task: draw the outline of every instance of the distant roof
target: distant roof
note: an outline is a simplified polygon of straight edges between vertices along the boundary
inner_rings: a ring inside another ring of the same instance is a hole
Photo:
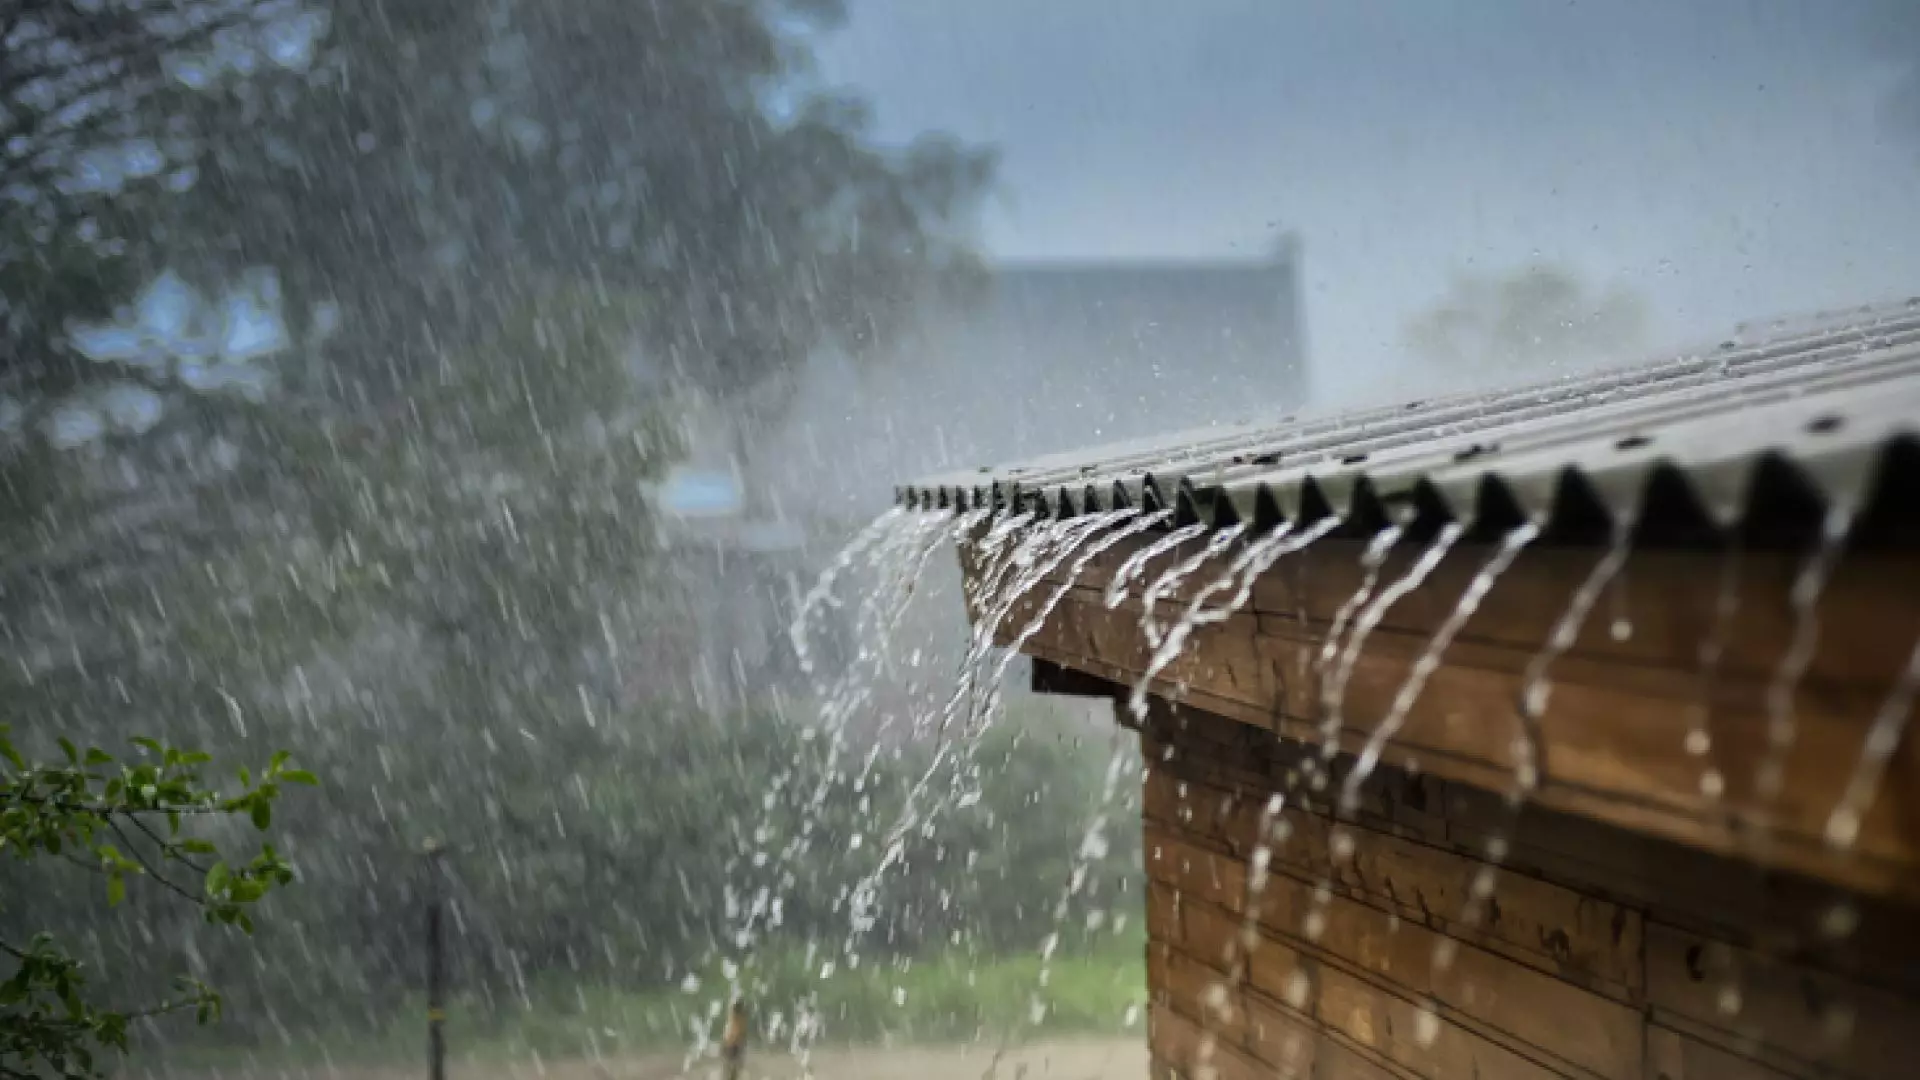
[[[1332,416],[1229,425],[929,478],[897,489],[898,501],[915,507],[1018,507],[1060,516],[1121,507],[1176,507],[1187,521],[1272,523],[1339,515],[1357,532],[1392,519],[1459,520],[1488,533],[1534,519],[1559,535],[1606,533],[1613,522],[1676,539],[1795,521],[1793,533],[1834,507],[1862,517],[1880,514],[1894,492],[1919,490],[1915,435],[1920,429],[1920,299],[1771,324],[1774,338],[1751,344],[1739,341],[1660,362],[1511,389]]]
[[[956,314],[968,347],[997,347],[1001,361],[1027,365],[1059,386],[1027,386],[1028,396],[1041,404],[1064,404],[1073,398],[1105,393],[1134,394],[1160,380],[1156,393],[1181,392],[1198,380],[1249,379],[1280,399],[1300,405],[1306,392],[1305,342],[1297,250],[1290,247],[1269,259],[1003,263],[994,269],[986,302]]]
[[[881,362],[862,368],[828,358],[811,365],[779,431],[754,443],[755,483],[861,507],[903,477],[979,460],[1018,458],[1235,416],[1248,401],[1298,408],[1309,398],[1299,249],[1288,246],[1269,258],[1207,261],[1179,260],[1013,263],[995,265],[978,303],[928,306]]]

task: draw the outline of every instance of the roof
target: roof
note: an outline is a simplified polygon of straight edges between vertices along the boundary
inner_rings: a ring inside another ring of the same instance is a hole
[[[1175,507],[1186,521],[1269,524],[1338,515],[1355,534],[1395,520],[1429,524],[1455,520],[1488,534],[1533,519],[1553,538],[1592,537],[1624,524],[1651,538],[1687,539],[1739,530],[1763,537],[1798,531],[1832,511],[1878,520],[1899,509],[1893,494],[1912,490],[1920,416],[1920,299],[1773,324],[1758,344],[1734,340],[1674,359],[1520,387],[1325,417],[1242,423],[928,478],[896,489],[902,505],[929,508],[1016,507],[1059,516],[1126,507]]]

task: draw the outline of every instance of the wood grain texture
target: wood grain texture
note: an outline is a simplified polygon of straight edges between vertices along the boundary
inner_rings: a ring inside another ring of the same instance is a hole
[[[1472,881],[1492,865],[1484,858],[1484,792],[1389,768],[1368,778],[1352,814],[1309,789],[1273,804],[1309,747],[1222,717],[1156,701],[1141,732],[1149,766],[1142,797],[1153,1004],[1181,1021],[1179,1052],[1155,1050],[1160,1060],[1195,1067],[1194,1046],[1230,1051],[1222,1075],[1251,1062],[1275,1075],[1447,1078],[1778,1078],[1876,1080],[1908,1076],[1920,1055],[1920,965],[1913,963],[1914,912],[1869,898],[1836,910],[1834,890],[1800,879],[1745,904],[1735,898],[1776,877],[1728,878],[1743,865],[1586,819],[1526,810],[1491,895],[1476,919]],[[1617,870],[1638,860],[1625,885],[1611,890]],[[1848,912],[1847,934],[1833,934],[1834,911]],[[1269,869],[1259,888],[1252,887],[1256,859]],[[1639,891],[1663,879],[1680,887]]]

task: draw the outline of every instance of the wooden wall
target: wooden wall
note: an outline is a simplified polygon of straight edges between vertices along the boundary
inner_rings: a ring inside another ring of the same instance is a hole
[[[1920,1076],[1920,913],[1577,817],[1527,810],[1515,822],[1499,799],[1460,783],[1383,768],[1367,783],[1361,809],[1342,821],[1313,791],[1294,791],[1303,745],[1238,720],[1156,701],[1142,734],[1148,765],[1144,803],[1154,1075],[1231,1080],[1279,1075],[1321,1078],[1648,1078],[1712,1080],[1849,1077],[1896,1080]],[[1265,829],[1272,857],[1264,889],[1250,890],[1250,865]],[[1494,871],[1484,856],[1494,835],[1507,840],[1505,866]],[[1494,889],[1484,904],[1474,902],[1476,881],[1492,872]],[[1268,816],[1273,794],[1286,793],[1284,809]]]
[[[1920,736],[1900,740],[1852,845],[1829,844],[1824,830],[1863,760],[1868,730],[1920,638],[1920,561],[1902,552],[1853,552],[1840,562],[1807,623],[1795,619],[1787,596],[1804,562],[1791,554],[1752,551],[1736,559],[1652,549],[1635,552],[1566,651],[1549,667],[1552,696],[1538,729],[1544,768],[1535,801],[1568,814],[1920,903]],[[1529,669],[1599,556],[1590,550],[1541,546],[1527,550],[1499,580],[1453,642],[1386,749],[1386,760],[1491,791],[1514,785],[1516,714]],[[1253,585],[1249,604],[1193,633],[1179,659],[1147,681],[1151,690],[1286,736],[1319,739],[1325,723],[1326,640],[1363,580],[1357,541],[1328,539],[1282,561]],[[995,627],[995,640],[1038,658],[1130,689],[1146,677],[1154,648],[1142,632],[1142,593],[1175,556],[1151,564],[1123,602],[1111,607],[1102,593],[1136,543],[1129,541],[1079,569],[1056,567],[1046,585],[1030,590]],[[1337,742],[1351,752],[1365,744],[1489,554],[1462,544],[1420,586],[1390,606],[1359,652],[1344,691]],[[1170,625],[1197,590],[1221,578],[1224,553],[1158,600],[1157,620]],[[1817,628],[1804,676],[1784,683],[1785,711],[1771,705],[1791,643],[1807,628]],[[1402,577],[1425,545],[1408,542],[1396,549],[1378,575],[1379,588]],[[1783,790],[1768,796],[1759,781],[1770,761],[1783,769]],[[1723,654],[1710,678],[1701,658],[1703,643],[1717,639]],[[1728,582],[1738,610],[1715,621]],[[1704,753],[1687,748],[1694,729],[1707,740]],[[1048,615],[1032,634],[1016,639],[1043,610]],[[1784,723],[1784,745],[1771,733]]]

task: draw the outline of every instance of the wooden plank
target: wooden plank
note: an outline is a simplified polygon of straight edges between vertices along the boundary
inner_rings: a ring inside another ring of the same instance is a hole
[[[1413,1074],[1368,1057],[1342,1040],[1328,1036],[1323,1038],[1318,1048],[1314,1076],[1315,1080],[1410,1080]]]
[[[1430,1009],[1377,988],[1333,967],[1323,968],[1314,1007],[1323,1023],[1356,1043],[1428,1080],[1451,1080],[1460,1076],[1482,1080],[1549,1080],[1565,1076],[1479,1036]]]
[[[1272,1080],[1272,1070],[1251,1058],[1242,1051],[1210,1035],[1195,1021],[1166,1006],[1154,1004],[1149,1011],[1149,1038],[1154,1056],[1182,1075],[1199,1080],[1204,1076],[1213,1080]]]
[[[1782,1072],[1692,1037],[1656,1024],[1649,1024],[1647,1031],[1647,1075],[1650,1080],[1797,1080],[1810,1074]]]
[[[1647,929],[1648,998],[1657,1015],[1722,1034],[1726,1040],[1758,1045],[1763,1059],[1819,1067],[1864,1080],[1901,1080],[1913,1076],[1920,1059],[1920,1002],[1835,976],[1655,923]]]
[[[1707,936],[1757,947],[1771,953],[1920,996],[1920,924],[1908,907],[1874,898],[1846,895],[1819,881],[1778,873],[1574,815],[1529,806],[1516,820],[1499,797],[1464,785],[1447,786],[1439,810],[1453,843],[1479,853],[1495,834],[1507,840],[1509,865],[1563,882],[1584,893],[1644,911],[1648,917]],[[1838,936],[1830,929],[1839,922],[1851,931]]]
[[[1167,1002],[1184,1015],[1196,1021],[1202,1029],[1237,1048],[1245,1047],[1247,1040],[1246,1015],[1241,988],[1224,974],[1175,950],[1166,949],[1161,959],[1162,982]]]
[[[1321,1034],[1311,1019],[1263,1000],[1256,994],[1245,994],[1241,1003],[1246,1012],[1245,1030],[1246,1048],[1253,1057],[1282,1075],[1314,1076],[1320,1046],[1323,1041]]]
[[[1617,665],[1653,666],[1694,673],[1722,600],[1724,557],[1710,552],[1644,549],[1631,553],[1625,571],[1609,589],[1568,653]],[[1824,639],[1808,672],[1809,683],[1886,683],[1901,667],[1920,628],[1920,561],[1898,550],[1849,552],[1837,566],[1818,607]],[[1594,549],[1537,545],[1523,552],[1486,597],[1460,638],[1530,651],[1543,642],[1601,553]],[[1735,568],[1736,615],[1726,640],[1722,670],[1728,677],[1769,678],[1793,635],[1794,621],[1786,597],[1804,561],[1800,553],[1754,551],[1741,556]],[[1248,609],[1323,630],[1361,584],[1363,540],[1327,539],[1282,560],[1256,583]],[[1426,637],[1450,614],[1456,599],[1492,553],[1491,546],[1461,545],[1448,554],[1421,587],[1388,609],[1381,627]],[[1105,590],[1116,568],[1151,538],[1134,538],[1116,545],[1088,564],[1074,583],[1090,591]],[[1172,616],[1197,592],[1218,578],[1229,558],[1222,555],[1195,572],[1161,604]],[[1395,581],[1421,555],[1419,544],[1398,545],[1381,569],[1379,581]],[[1175,560],[1200,551],[1199,541],[1151,563],[1142,581],[1149,583]],[[1630,633],[1618,638],[1613,624],[1623,619]],[[1052,578],[1057,585],[1066,575],[1064,566]]]
[[[1269,851],[1275,868],[1308,882],[1328,881],[1346,893],[1433,928],[1499,950],[1514,959],[1560,977],[1584,979],[1622,1000],[1636,1000],[1641,988],[1641,918],[1636,910],[1523,874],[1496,871],[1483,860],[1289,806],[1276,819],[1285,823],[1285,839]],[[1214,787],[1164,774],[1148,780],[1148,818],[1167,825],[1188,819],[1201,834],[1223,841],[1227,850],[1244,860],[1252,855],[1266,809],[1263,800],[1240,798]],[[1496,887],[1487,904],[1484,925],[1469,928],[1460,921],[1472,901],[1475,882],[1484,873],[1493,873]]]
[[[1686,679],[1648,671],[1628,676],[1577,664],[1557,669],[1552,704],[1542,722],[1547,775],[1535,797],[1544,804],[1715,850],[1749,855],[1860,887],[1920,898],[1920,805],[1912,801],[1920,774],[1920,740],[1907,739],[1852,853],[1835,852],[1821,840],[1826,815],[1853,769],[1869,708],[1864,698],[1803,702],[1797,745],[1787,757],[1787,795],[1760,807],[1752,782],[1766,756],[1765,718],[1756,687],[1724,687],[1717,696],[1716,749],[1726,791],[1718,800],[1702,795],[1702,764],[1679,750],[1692,716]],[[1514,703],[1521,689],[1520,658],[1457,646],[1406,719],[1387,759],[1495,791],[1512,784]],[[1312,662],[1318,651],[1312,641],[1251,632],[1244,615],[1221,623],[1156,686],[1160,693],[1184,693],[1197,702],[1230,702],[1228,715],[1296,738],[1319,738],[1318,693],[1284,671]],[[1144,670],[1146,644],[1128,610],[1109,611],[1088,595],[1070,592],[1030,650],[1071,665],[1070,648],[1135,667],[1117,676],[1130,680]],[[1342,748],[1357,751],[1394,696],[1420,643],[1391,635],[1378,635],[1359,659],[1347,689]],[[1774,826],[1763,849],[1753,844],[1762,817]]]
[[[1494,954],[1335,894],[1316,895],[1306,884],[1276,875],[1261,894],[1260,925],[1298,951],[1337,958],[1411,998],[1429,996],[1464,1017],[1599,1076],[1617,1078],[1636,1075],[1641,1054],[1638,1016],[1632,1009]],[[1188,894],[1187,927],[1193,927],[1194,901],[1216,904],[1233,914],[1245,911],[1245,867],[1229,857],[1203,850],[1151,826],[1147,833],[1149,873]],[[1284,997],[1294,966],[1284,974],[1270,975],[1262,968],[1288,958],[1263,946],[1250,956],[1249,980],[1256,986],[1278,988]],[[1436,949],[1451,956],[1445,966],[1435,964]]]
[[[1180,895],[1176,890],[1163,884],[1149,881],[1146,889],[1145,908],[1146,925],[1149,940],[1177,945],[1182,943],[1183,939],[1180,917]]]

